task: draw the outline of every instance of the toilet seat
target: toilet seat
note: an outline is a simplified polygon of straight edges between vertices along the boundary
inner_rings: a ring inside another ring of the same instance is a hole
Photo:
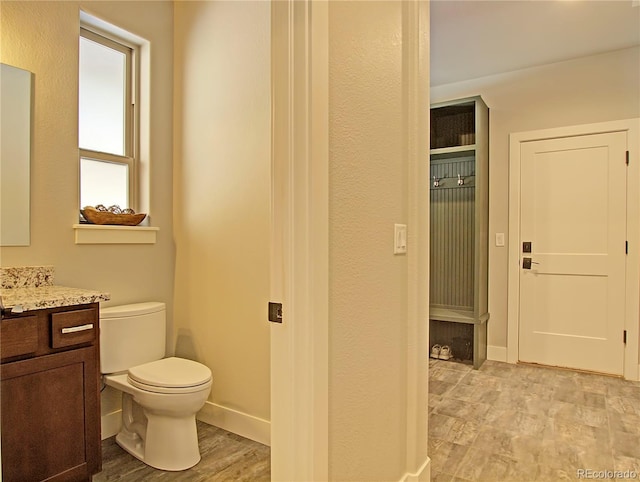
[[[200,390],[210,383],[212,378],[210,369],[202,364],[191,360],[175,357],[171,357],[136,366],[129,369],[127,379],[131,385],[142,390],[157,393],[188,393]]]

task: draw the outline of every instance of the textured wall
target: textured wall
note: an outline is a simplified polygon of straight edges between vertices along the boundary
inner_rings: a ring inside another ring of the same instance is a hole
[[[270,419],[269,328],[265,315],[269,295],[270,221],[270,2],[187,1],[175,3],[175,161],[174,186],[176,231],[176,307],[175,316],[176,354],[202,361],[212,369],[214,381],[210,400],[218,405],[266,420]]]
[[[330,2],[329,7],[329,132],[330,308],[329,400],[330,412],[330,480],[398,480],[404,471],[406,456],[406,443],[407,257],[392,255],[394,223],[407,222],[407,167],[403,149],[404,141],[402,98],[402,2]]]
[[[30,247],[2,248],[2,266],[50,264],[56,268],[56,283],[103,290],[112,293],[111,304],[153,299],[172,303],[173,267],[171,173],[171,121],[172,9],[162,2],[1,2],[2,38],[1,61],[34,72],[35,84],[31,190],[31,218],[32,238]],[[88,11],[151,41],[154,47],[151,141],[152,164],[151,171],[151,213],[154,225],[160,228],[157,245],[75,246],[72,225],[78,221],[78,119],[77,112],[79,9],[86,6]]]
[[[433,87],[431,91],[432,103],[480,94],[490,108],[490,149],[489,302],[488,345],[506,348],[507,334],[508,238],[504,247],[495,247],[495,232],[502,232],[508,236],[508,205],[509,133],[640,117],[640,48],[636,47],[594,56],[577,59],[459,83]]]
[[[172,88],[172,9],[164,2],[3,2],[1,6],[1,61],[34,72],[34,118],[32,139],[31,204],[31,245],[27,247],[2,247],[1,264],[7,266],[50,264],[56,269],[55,283],[103,290],[112,293],[111,304],[157,299],[172,304],[173,291],[172,198],[171,194],[172,176],[171,102]],[[151,201],[150,212],[154,225],[160,228],[157,245],[75,245],[72,225],[78,221],[79,190],[78,185],[78,53],[79,13],[81,7],[150,41],[153,45],[151,117]]]
[[[174,253],[172,231],[172,102],[172,32],[173,10],[167,2],[0,2],[1,39],[0,61],[34,72],[34,117],[32,131],[31,187],[31,245],[27,247],[0,247],[1,266],[54,265],[56,284],[103,290],[111,293],[111,300],[104,305],[151,300],[165,301],[168,305],[170,326],[173,297]],[[151,58],[152,72],[150,108],[150,211],[154,225],[160,228],[156,245],[75,245],[72,225],[78,221],[79,190],[78,185],[78,44],[80,7],[149,41],[152,46]],[[107,413],[119,407],[119,395],[108,389],[103,394],[102,413]]]

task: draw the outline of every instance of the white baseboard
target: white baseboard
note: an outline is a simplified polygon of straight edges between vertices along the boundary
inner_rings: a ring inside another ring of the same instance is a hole
[[[399,482],[428,482],[431,480],[430,465],[431,460],[428,457],[416,473],[407,473],[401,478]]]
[[[197,419],[201,421],[266,445],[270,447],[270,422],[266,420],[207,401],[205,405],[197,414]]]
[[[503,362],[507,362],[507,348],[499,346],[493,346],[489,345],[487,348],[487,359],[489,360]]]
[[[104,440],[110,437],[114,436],[120,431],[122,420],[122,410],[116,410],[116,411],[101,416],[101,439]]]
[[[197,419],[209,424],[237,434],[266,445],[270,445],[270,422],[247,414],[212,403],[207,401],[205,405],[197,414]],[[120,431],[122,420],[122,410],[116,410],[101,417],[101,439],[103,440],[116,435]]]

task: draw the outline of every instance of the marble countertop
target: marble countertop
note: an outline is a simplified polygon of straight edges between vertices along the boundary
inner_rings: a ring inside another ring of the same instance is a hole
[[[93,303],[103,301],[107,301],[111,298],[108,293],[92,290],[74,288],[56,285],[48,285],[44,286],[12,288],[6,288],[0,289],[0,295],[2,298],[2,303],[5,309],[11,309],[15,312],[26,311],[58,307]]]

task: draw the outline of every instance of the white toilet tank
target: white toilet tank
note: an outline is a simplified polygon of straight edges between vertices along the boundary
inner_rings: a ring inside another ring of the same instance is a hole
[[[166,326],[166,313],[165,304],[160,302],[145,302],[104,308],[100,310],[100,361],[101,373],[105,374],[125,371],[134,366],[164,358],[165,354]]]

